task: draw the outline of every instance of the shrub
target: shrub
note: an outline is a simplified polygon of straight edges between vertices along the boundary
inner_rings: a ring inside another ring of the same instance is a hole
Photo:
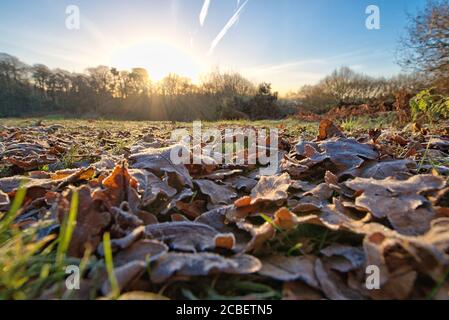
[[[410,104],[413,120],[416,121],[420,117],[424,117],[430,123],[442,118],[449,118],[449,98],[442,95],[432,93],[432,89],[427,89],[420,92],[414,97],[411,99]]]

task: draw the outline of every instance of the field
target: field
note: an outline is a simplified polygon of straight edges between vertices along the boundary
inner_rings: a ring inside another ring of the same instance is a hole
[[[203,129],[218,129],[225,136],[224,129],[234,128],[243,130],[273,128],[279,131],[277,172],[263,177],[259,176],[260,164],[174,164],[166,153],[174,146],[169,136],[176,129],[192,129],[192,123],[61,119],[2,119],[0,125],[0,299],[97,299],[326,299],[447,299],[449,288],[448,228],[449,222],[449,124],[445,122],[430,125],[406,124],[399,126],[394,113],[387,113],[376,118],[354,117],[335,122],[302,122],[293,118],[280,121],[237,121],[203,122]],[[234,157],[240,151],[237,140],[230,150]],[[245,139],[243,150],[250,149]]]

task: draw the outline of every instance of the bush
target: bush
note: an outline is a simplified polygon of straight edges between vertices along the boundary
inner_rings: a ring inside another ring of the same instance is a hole
[[[410,104],[413,120],[416,121],[420,117],[424,117],[429,123],[433,122],[442,118],[449,118],[449,98],[442,95],[436,94],[432,94],[432,89],[426,89],[417,94],[416,96],[411,99]]]

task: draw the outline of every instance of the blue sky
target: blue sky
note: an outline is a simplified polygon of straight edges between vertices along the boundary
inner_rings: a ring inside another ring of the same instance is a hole
[[[169,72],[176,72],[198,81],[201,74],[215,67],[242,72],[252,80],[272,82],[274,87],[282,92],[299,88],[303,84],[315,82],[336,68],[345,65],[367,74],[388,76],[401,72],[394,60],[398,39],[404,32],[406,13],[413,13],[425,4],[425,0],[250,0],[211,0],[202,26],[199,17],[205,0],[59,0],[2,0],[0,4],[0,51],[15,55],[27,63],[44,63],[53,68],[59,67],[73,71],[83,71],[86,67],[104,64],[116,66],[120,68],[145,67],[154,79],[159,79]],[[376,5],[380,8],[381,30],[368,30],[365,26],[365,10],[368,5]],[[73,4],[80,8],[80,30],[69,30],[65,27],[66,7]],[[235,22],[211,51],[211,46],[217,36],[237,11]]]

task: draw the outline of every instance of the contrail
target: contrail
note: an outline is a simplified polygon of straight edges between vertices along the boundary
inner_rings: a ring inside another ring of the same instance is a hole
[[[207,16],[210,4],[210,0],[205,0],[200,13],[199,18],[200,25],[203,26],[204,24],[204,22]]]
[[[237,22],[244,7],[245,7],[249,0],[246,0],[237,10],[224,27],[212,42],[208,53],[210,55],[212,54],[215,48],[226,34],[231,27]]]

